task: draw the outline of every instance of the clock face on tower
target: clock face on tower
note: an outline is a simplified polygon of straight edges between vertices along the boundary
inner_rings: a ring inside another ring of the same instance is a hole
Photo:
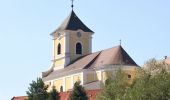
[[[81,37],[81,32],[77,32],[77,37],[81,38],[79,37]]]

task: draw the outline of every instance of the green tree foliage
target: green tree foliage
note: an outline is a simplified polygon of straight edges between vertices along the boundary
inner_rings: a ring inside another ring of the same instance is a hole
[[[32,81],[32,83],[30,83],[30,87],[29,88],[28,87],[29,91],[26,91],[28,98],[28,100],[47,100],[48,96],[48,94],[46,90],[47,90],[48,86],[46,86],[41,78],[37,78],[37,80],[36,81]]]
[[[165,63],[161,61],[159,61],[159,62],[154,59],[150,59],[145,65],[142,72],[144,73],[140,74],[139,78],[137,78],[131,86],[126,97],[129,100],[170,100],[170,75],[169,70],[170,66]]]
[[[53,87],[49,94],[49,96],[48,100],[59,100],[60,99],[58,91],[54,88],[56,87]]]
[[[139,75],[138,76],[131,85],[127,84],[126,76],[124,76],[125,74],[121,71],[119,71],[115,74],[117,75],[113,75],[110,77],[108,79],[105,83],[103,90],[97,97],[98,100],[170,100],[170,75],[169,70],[170,66],[160,61],[158,62],[154,59],[152,59],[146,63],[145,67],[140,69],[139,71]]]
[[[74,85],[74,87],[70,97],[71,100],[88,100],[87,94],[86,93],[83,87],[82,86],[81,84],[80,86],[80,82],[76,82]]]
[[[126,99],[129,100],[170,100],[170,74],[168,73],[159,73],[161,74],[153,75],[155,76],[147,75],[143,76],[137,79],[134,84],[133,84],[129,90],[127,96],[126,94]]]
[[[108,78],[105,82],[104,86],[103,87],[103,91],[99,94],[97,95],[97,99],[100,100],[116,100],[123,99],[125,94],[126,94],[126,90],[127,91],[129,86],[128,85],[127,81],[127,77],[124,76],[126,75],[120,68],[116,73],[115,75],[109,74],[108,73]]]

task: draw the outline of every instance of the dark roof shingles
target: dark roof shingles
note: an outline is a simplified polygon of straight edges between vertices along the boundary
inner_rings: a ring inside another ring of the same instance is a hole
[[[126,52],[121,46],[117,46],[115,47],[101,51],[100,55],[99,56],[94,62],[94,63],[89,66],[89,68],[95,68],[107,65],[127,65],[138,66],[134,61]]]
[[[43,80],[49,80],[54,78],[57,77],[63,76],[63,75],[71,73],[70,71],[72,71],[72,72],[80,69],[84,69],[87,65],[93,61],[94,58],[95,60],[96,56],[98,56],[100,52],[98,52],[91,54],[87,55],[84,57],[76,61],[72,64],[70,64],[70,65],[63,69],[55,70],[48,75],[49,76],[43,77]]]
[[[72,30],[77,31],[79,29],[83,30],[85,32],[90,32],[95,33],[85,25],[77,16],[74,11],[71,11],[71,13],[64,21],[55,32],[58,31],[68,30]]]

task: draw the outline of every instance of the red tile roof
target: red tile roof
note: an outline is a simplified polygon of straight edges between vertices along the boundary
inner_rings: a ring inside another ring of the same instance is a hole
[[[89,99],[87,100],[96,100],[96,97],[99,92],[101,92],[101,90],[97,89],[99,90],[87,90],[86,92],[88,96]],[[69,100],[71,92],[72,91],[67,91],[69,92],[63,92],[59,94],[60,98],[60,100]]]
[[[89,99],[87,100],[96,100],[96,97],[99,92],[101,92],[101,90],[97,89],[99,90],[87,90],[86,92],[87,94]],[[69,92],[63,92],[59,93],[60,99],[61,100],[69,100],[71,91],[67,91]],[[12,100],[27,100],[27,96],[19,96],[17,97],[13,97]]]
[[[89,98],[89,100],[96,100],[96,98],[97,94],[101,92],[101,90],[89,90],[88,89],[87,94]]]
[[[10,100],[27,100],[27,96],[19,96],[18,97],[14,97]]]

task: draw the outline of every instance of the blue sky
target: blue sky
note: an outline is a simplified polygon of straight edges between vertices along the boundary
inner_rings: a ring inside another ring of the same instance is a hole
[[[55,30],[69,14],[71,10],[70,4],[71,4],[70,0],[0,0],[0,69],[0,77],[1,81],[0,86],[0,100],[8,100],[14,96],[25,95],[30,82],[40,76],[42,71],[44,71],[48,69],[51,63],[52,57],[52,38],[49,34]],[[170,37],[170,0],[75,0],[75,5],[74,10],[78,17],[89,27],[96,33],[93,36],[93,52],[119,45],[119,40],[122,39],[122,46],[128,53],[139,65],[143,65],[148,59],[153,58],[162,59],[166,55],[170,56],[170,47],[169,43]]]

